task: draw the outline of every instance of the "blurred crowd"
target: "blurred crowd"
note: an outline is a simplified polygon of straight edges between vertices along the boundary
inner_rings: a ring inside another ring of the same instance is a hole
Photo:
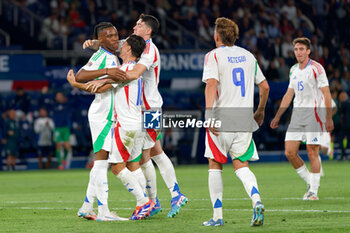
[[[162,24],[158,34],[154,39],[159,49],[177,49],[181,48],[194,49],[191,39],[187,45],[179,43],[180,28],[173,23],[180,24],[201,39],[214,47],[213,41],[214,23],[216,18],[224,16],[232,19],[239,25],[240,37],[237,44],[246,48],[255,55],[268,79],[278,81],[288,81],[289,67],[295,63],[292,41],[294,37],[307,36],[312,42],[312,58],[319,62],[325,67],[330,80],[336,82],[332,85],[333,90],[339,89],[340,84],[344,90],[350,90],[350,50],[350,30],[346,30],[350,22],[350,0],[289,0],[285,1],[277,0],[246,1],[242,0],[155,0],[147,1],[143,0],[133,1],[121,0],[117,1],[97,0],[16,0],[21,4],[44,19],[39,36],[40,40],[46,42],[48,48],[58,49],[62,48],[62,37],[68,37],[68,48],[84,54],[81,44],[91,36],[95,24],[102,21],[109,21],[117,27],[121,39],[125,38],[133,32],[133,28],[141,12],[147,11],[158,18]],[[187,37],[184,33],[181,37]],[[211,49],[210,46],[203,49]]]
[[[71,145],[73,147],[75,156],[86,156],[90,154],[91,146],[90,132],[87,120],[87,109],[94,96],[81,96],[74,93],[66,94],[60,91],[55,92],[49,91],[48,87],[44,87],[40,92],[25,92],[20,86],[14,94],[4,95],[0,95],[1,108],[0,125],[0,145],[1,157],[6,158],[6,163],[8,170],[14,170],[17,159],[32,158],[38,158],[38,162],[39,168],[48,168],[57,167],[61,169],[69,168],[72,155]],[[52,157],[56,157],[57,164],[51,164]]]

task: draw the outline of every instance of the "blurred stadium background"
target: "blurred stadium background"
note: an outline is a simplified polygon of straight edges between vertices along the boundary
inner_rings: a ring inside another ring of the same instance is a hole
[[[94,24],[103,21],[110,21],[118,28],[120,39],[124,39],[131,33],[140,13],[147,13],[156,16],[162,25],[154,41],[160,50],[162,63],[159,88],[164,101],[163,111],[192,111],[204,116],[204,86],[201,82],[202,69],[205,53],[215,47],[212,38],[215,18],[223,16],[233,19],[240,27],[240,37],[237,44],[254,53],[270,85],[270,94],[267,107],[265,123],[254,136],[262,161],[283,161],[284,135],[289,120],[286,113],[279,129],[274,131],[269,128],[269,124],[287,88],[289,69],[295,62],[291,40],[298,36],[306,36],[312,40],[312,58],[322,64],[325,68],[329,79],[332,96],[341,110],[334,117],[335,128],[334,132],[335,158],[339,157],[341,146],[347,146],[344,133],[349,134],[349,129],[345,127],[350,120],[349,111],[339,98],[340,93],[349,93],[350,89],[350,0],[290,0],[286,1],[278,0],[245,1],[241,0],[132,0],[0,0],[0,107],[1,169],[6,169],[5,163],[6,123],[10,109],[16,110],[20,131],[17,145],[20,153],[16,169],[37,169],[37,136],[34,130],[33,123],[38,116],[40,107],[44,107],[48,110],[49,116],[53,117],[56,92],[62,91],[68,99],[71,131],[71,143],[73,147],[73,159],[71,167],[85,167],[91,152],[91,142],[87,116],[88,108],[94,96],[72,89],[66,80],[66,74],[71,67],[76,71],[87,62],[93,51],[82,49],[82,43],[92,35]],[[165,151],[175,163],[182,164],[204,163],[204,131],[168,131],[163,133],[163,143]]]

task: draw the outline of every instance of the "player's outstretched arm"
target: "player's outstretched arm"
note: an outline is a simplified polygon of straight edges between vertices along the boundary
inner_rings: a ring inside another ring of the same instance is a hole
[[[107,79],[96,80],[86,83],[80,83],[76,81],[76,78],[72,69],[71,68],[67,74],[67,80],[70,84],[71,86],[87,92],[94,93],[101,93],[107,90],[112,87],[112,85],[108,83],[112,81]]]
[[[280,119],[283,114],[289,106],[293,99],[294,95],[294,89],[292,88],[288,88],[286,94],[284,95],[278,110],[273,120],[271,121],[270,126],[273,129],[277,128],[279,124]]]
[[[258,107],[254,115],[254,118],[260,127],[261,126],[264,120],[266,103],[267,103],[269,92],[270,89],[267,81],[265,80],[258,84],[259,90],[259,102]]]
[[[147,67],[145,65],[141,64],[136,64],[133,69],[126,72],[126,79],[129,81],[135,80],[137,79],[146,71]]]
[[[79,70],[79,71],[76,76],[76,81],[79,82],[87,82],[95,79],[102,76],[107,75],[112,77],[116,82],[119,81],[125,81],[126,79],[126,73],[118,68],[105,68],[103,69],[88,71],[83,69]]]
[[[321,87],[320,90],[321,90],[323,94],[325,99],[326,115],[326,121],[325,123],[326,129],[329,133],[330,132],[334,129],[334,126],[332,118],[332,113],[331,100],[331,96],[330,91],[328,86],[324,86],[326,87]]]
[[[100,45],[100,44],[99,40],[86,40],[83,44],[83,49],[89,48],[90,49],[94,50],[98,50]]]

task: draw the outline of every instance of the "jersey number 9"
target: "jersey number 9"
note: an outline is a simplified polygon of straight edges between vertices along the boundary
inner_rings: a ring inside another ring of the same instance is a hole
[[[234,68],[232,71],[233,81],[234,85],[242,87],[241,88],[241,96],[244,97],[245,97],[245,92],[244,75],[244,70],[241,68]],[[239,81],[237,76],[241,77]]]

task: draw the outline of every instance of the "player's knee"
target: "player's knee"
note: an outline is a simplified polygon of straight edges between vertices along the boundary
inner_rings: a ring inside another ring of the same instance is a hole
[[[151,149],[150,154],[151,158],[153,156],[156,156],[162,153],[163,151],[159,141],[156,141],[155,146]]]
[[[307,146],[307,152],[309,156],[313,156],[314,158],[314,156],[318,157],[319,151],[319,146]]]
[[[297,156],[297,152],[295,151],[286,149],[285,152],[286,157],[289,158],[293,158]]]
[[[123,164],[111,164],[111,170],[114,175],[118,175],[125,167],[125,165]]]

